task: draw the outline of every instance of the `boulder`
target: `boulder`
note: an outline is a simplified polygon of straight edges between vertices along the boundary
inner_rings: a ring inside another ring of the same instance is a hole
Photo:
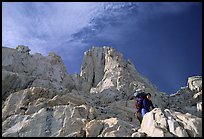
[[[150,112],[146,113],[142,121],[141,128],[138,130],[147,134],[147,136],[151,136],[151,137],[155,136],[156,137],[198,137],[202,136],[202,119],[192,115],[188,114],[189,113],[183,114],[179,112],[175,112],[168,109],[166,109],[163,111],[159,108],[155,108]]]
[[[100,134],[103,129],[103,122],[99,120],[91,120],[91,121],[87,123],[85,127],[86,135],[88,137],[97,137],[99,134],[100,136]]]
[[[104,137],[126,137],[131,136],[132,132],[131,128],[134,126],[122,120],[115,118],[110,118],[108,119],[103,120],[104,125],[103,130],[99,136]]]
[[[188,83],[187,84],[190,90],[193,91],[200,91],[202,88],[202,76],[193,76],[188,78]]]

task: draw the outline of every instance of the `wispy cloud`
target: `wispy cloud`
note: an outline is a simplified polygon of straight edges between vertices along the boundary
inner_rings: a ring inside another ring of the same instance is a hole
[[[37,3],[17,3],[11,2],[13,3],[3,3],[3,33],[2,31],[3,37],[3,45],[10,47],[16,47],[16,45],[21,44],[29,45],[32,51],[37,51],[36,47],[42,47],[39,52],[47,53],[47,51],[56,49],[62,42],[70,39],[71,34],[75,33],[84,27],[89,23],[93,9],[92,4],[88,3],[41,3],[43,2]]]
[[[30,45],[32,52],[40,52],[45,54],[49,51],[53,51],[61,46],[61,44],[65,44],[65,42],[77,41],[82,43],[77,43],[80,45],[93,37],[98,35],[100,37],[101,33],[111,26],[115,26],[123,24],[127,20],[131,20],[132,17],[134,22],[136,17],[138,21],[145,17],[149,17],[154,14],[159,13],[159,14],[164,13],[179,12],[189,6],[189,4],[183,3],[184,4],[176,3],[145,3],[123,2],[96,2],[98,3],[90,2],[32,2],[7,2],[3,4],[3,18],[2,22],[3,29],[2,33],[3,45],[10,47],[15,47],[19,44]],[[149,13],[149,16],[144,15]]]
[[[100,4],[96,6],[97,16],[93,16],[89,24],[77,32],[73,34],[72,35],[72,40],[69,41],[75,41],[77,40],[82,42],[83,43],[94,42],[97,37],[100,38],[106,37],[107,41],[112,39],[117,40],[116,38],[121,37],[120,35],[123,33],[124,29],[127,30],[134,28],[136,31],[137,29],[136,28],[140,29],[140,25],[146,22],[147,22],[153,18],[157,18],[168,14],[176,14],[181,13],[193,6],[200,6],[200,5],[196,3],[174,2],[168,3],[170,2],[144,2],[146,3],[140,2],[125,2],[115,3],[111,2],[113,3],[100,3]],[[126,26],[126,28],[123,27]]]

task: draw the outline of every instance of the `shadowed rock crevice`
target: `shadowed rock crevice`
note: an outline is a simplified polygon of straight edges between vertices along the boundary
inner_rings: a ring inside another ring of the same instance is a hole
[[[45,136],[50,136],[52,133],[52,123],[53,113],[53,109],[48,107],[46,109],[47,113],[46,120],[45,124],[46,122],[45,127]]]

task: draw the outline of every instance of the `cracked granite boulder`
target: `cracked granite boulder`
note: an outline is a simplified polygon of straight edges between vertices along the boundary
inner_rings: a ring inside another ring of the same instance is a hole
[[[198,117],[192,115],[188,113],[184,114],[179,112],[171,111],[173,110],[165,109],[163,112],[160,108],[156,108],[146,114],[145,115],[142,122],[141,127],[139,130],[139,132],[143,132],[147,134],[147,136],[156,137],[202,137],[202,119]]]

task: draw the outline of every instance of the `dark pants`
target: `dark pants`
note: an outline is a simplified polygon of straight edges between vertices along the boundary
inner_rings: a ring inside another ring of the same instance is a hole
[[[142,118],[143,120],[142,114],[139,112],[137,112],[137,118],[139,121],[141,125],[142,122]]]

